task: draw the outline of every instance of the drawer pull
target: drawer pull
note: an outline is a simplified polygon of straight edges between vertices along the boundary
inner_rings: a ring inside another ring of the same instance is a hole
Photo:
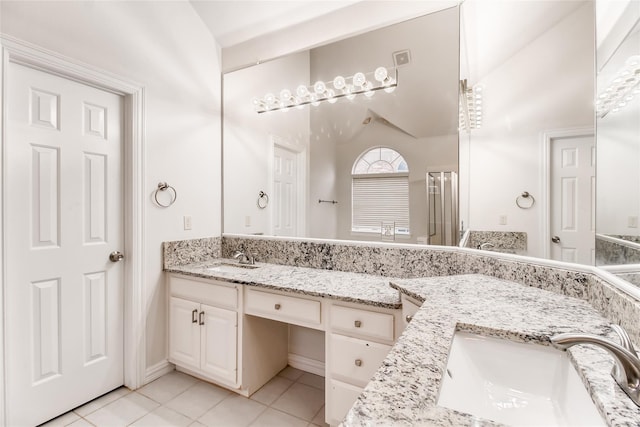
[[[204,325],[204,316],[205,312],[203,311],[202,310],[199,314],[199,325]]]
[[[359,367],[362,366],[362,360],[360,359],[356,359],[355,361],[355,365]]]
[[[362,322],[360,320],[356,320],[354,323],[354,324],[356,328],[360,328],[362,326]]]
[[[196,309],[195,308],[192,312],[192,323],[197,323],[198,319],[197,321],[197,316],[198,310]]]
[[[279,303],[276,303],[274,307],[275,309],[276,310],[280,310],[281,306]]]
[[[413,316],[414,315],[406,315],[405,319],[408,324],[411,320],[412,320]]]

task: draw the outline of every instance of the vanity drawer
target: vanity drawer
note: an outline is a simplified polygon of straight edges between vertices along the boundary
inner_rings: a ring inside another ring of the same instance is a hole
[[[364,387],[369,381],[391,349],[391,346],[360,339],[352,338],[336,334],[331,334],[330,352],[329,357],[331,376],[353,384]]]
[[[332,330],[339,331],[352,335],[390,341],[394,341],[394,316],[391,314],[358,309],[336,305],[332,305],[330,313],[330,323]]]
[[[268,292],[259,291],[252,289],[247,289],[245,295],[245,313],[252,314],[289,323],[307,325],[320,325],[321,321],[321,305],[319,301]]]
[[[170,295],[184,299],[193,300],[214,306],[235,309],[238,307],[238,290],[235,285],[217,284],[206,280],[188,279],[184,277],[176,275],[170,275],[169,283],[170,289]]]
[[[349,384],[334,380],[330,380],[330,392],[328,395],[327,410],[325,414],[326,422],[333,425],[338,424],[342,421],[361,393],[363,389]]]

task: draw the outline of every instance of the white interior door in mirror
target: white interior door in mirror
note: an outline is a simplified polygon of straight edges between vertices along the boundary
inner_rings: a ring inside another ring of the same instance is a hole
[[[11,63],[8,68],[8,113],[6,151],[5,215],[6,290],[6,359],[7,417],[8,425],[37,425],[107,392],[123,384],[123,262],[111,262],[108,255],[113,251],[121,251],[124,246],[122,156],[122,97],[23,66]]]
[[[295,237],[297,232],[297,216],[298,198],[297,196],[299,184],[297,178],[297,154],[292,151],[278,145],[274,145],[273,172],[273,234],[277,236],[288,236]]]
[[[593,136],[581,136],[552,138],[551,143],[551,232],[550,240],[552,259],[569,262],[593,265],[595,261],[595,146]]]

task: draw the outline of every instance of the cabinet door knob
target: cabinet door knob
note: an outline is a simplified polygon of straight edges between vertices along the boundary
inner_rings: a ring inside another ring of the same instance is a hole
[[[199,325],[204,325],[204,316],[205,312],[203,311],[201,311],[199,315]]]
[[[195,308],[192,312],[192,323],[197,323],[198,319],[197,321],[197,316],[198,310],[196,309]]]
[[[362,366],[362,360],[360,359],[356,359],[355,361],[355,365],[359,367]]]
[[[276,310],[280,310],[281,306],[279,303],[276,303],[274,307],[275,309]]]
[[[354,323],[354,324],[356,328],[360,328],[362,324],[362,322],[358,320],[357,319]]]
[[[405,319],[408,324],[411,320],[412,320],[413,316],[414,315],[406,315]]]

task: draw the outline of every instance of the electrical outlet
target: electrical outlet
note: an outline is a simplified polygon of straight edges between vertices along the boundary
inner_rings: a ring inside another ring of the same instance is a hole
[[[628,219],[628,227],[631,228],[638,228],[638,216],[629,216]]]
[[[190,215],[184,215],[183,218],[183,222],[184,230],[191,230],[192,228],[192,216]]]
[[[507,215],[500,215],[499,218],[499,225],[507,225]]]
[[[250,227],[251,225],[251,216],[246,216],[245,219],[245,227]]]

